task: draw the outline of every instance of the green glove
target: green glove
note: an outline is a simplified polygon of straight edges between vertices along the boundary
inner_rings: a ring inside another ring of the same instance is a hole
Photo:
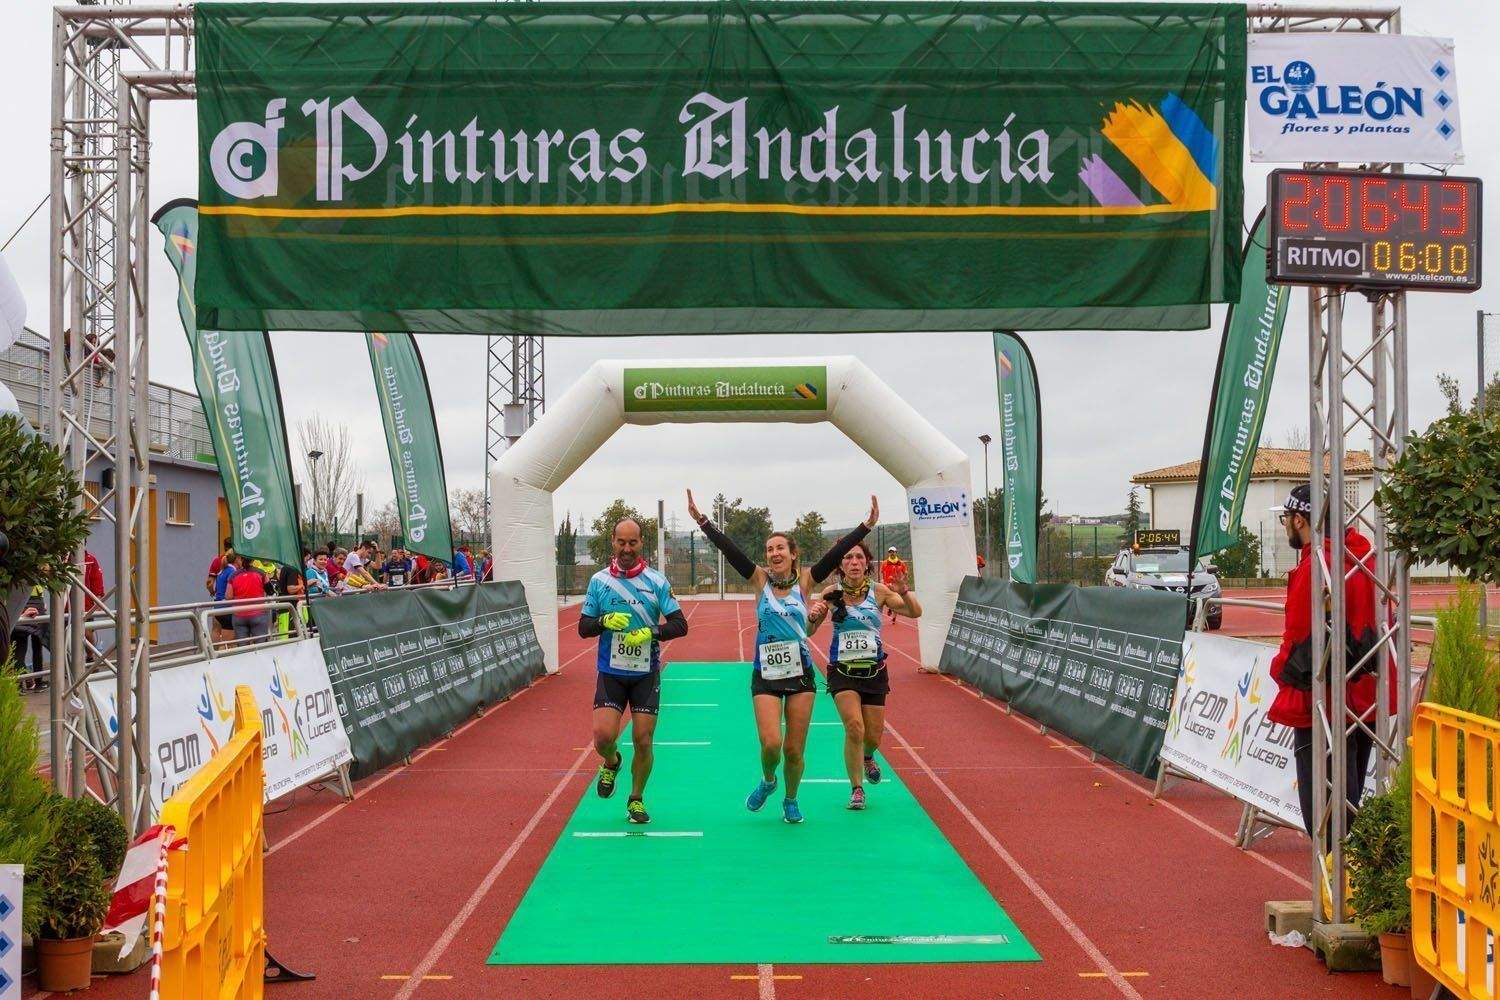
[[[611,612],[601,616],[600,621],[604,628],[611,631],[620,631],[625,629],[629,626],[631,618],[628,614],[621,612]]]
[[[653,638],[652,630],[646,627],[642,627],[623,634],[621,638],[626,645],[645,645],[651,642]]]

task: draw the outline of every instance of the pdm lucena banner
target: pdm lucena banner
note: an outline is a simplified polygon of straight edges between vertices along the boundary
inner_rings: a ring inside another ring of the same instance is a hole
[[[1246,28],[1244,5],[822,2],[198,4],[194,9],[204,243],[196,290],[205,325],[226,329],[322,329],[546,334],[1086,328],[1192,328],[1208,324],[1207,303],[1233,299],[1239,281]]]
[[[996,331],[993,335],[1001,429],[1001,457],[1003,492],[1002,534],[1010,577],[1021,583],[1036,583],[1038,533],[1041,499],[1042,445],[1038,379],[1034,362],[1024,342],[1012,333]]]
[[[1168,723],[1171,700],[1182,662],[1183,620],[1181,598],[1159,592],[1062,584],[1030,585],[970,577],[964,581],[941,659],[940,668],[1013,705],[1019,711],[1142,774],[1153,775]]]
[[[164,249],[179,278],[179,314],[191,348],[195,383],[209,430],[229,515],[235,552],[293,567],[302,566],[298,516],[280,393],[268,334],[263,331],[229,333],[200,325],[193,290],[200,254],[198,207],[189,200],[178,200],[165,205],[152,219],[165,238]]]

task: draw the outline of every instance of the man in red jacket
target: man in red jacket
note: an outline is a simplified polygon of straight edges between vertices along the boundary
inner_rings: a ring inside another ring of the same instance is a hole
[[[1282,508],[1281,519],[1290,545],[1300,553],[1298,563],[1289,577],[1282,642],[1269,670],[1279,689],[1267,716],[1271,721],[1293,728],[1299,798],[1305,827],[1312,837],[1313,810],[1312,715],[1313,710],[1311,640],[1312,540],[1310,486],[1303,484],[1294,487]],[[1363,656],[1367,667],[1346,686],[1347,727],[1356,715],[1373,729],[1377,694],[1375,672],[1384,668],[1390,685],[1390,705],[1396,705],[1395,677],[1387,653],[1366,656],[1377,637],[1375,587],[1366,570],[1375,571],[1374,555],[1370,541],[1352,528],[1345,533],[1344,589],[1349,664],[1330,664],[1330,670],[1343,670]],[[1358,727],[1346,740],[1346,797],[1352,809],[1359,804],[1373,745],[1370,735]],[[1331,545],[1325,538],[1325,559]]]

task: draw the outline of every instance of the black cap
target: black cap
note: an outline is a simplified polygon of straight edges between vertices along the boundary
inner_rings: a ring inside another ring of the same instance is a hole
[[[1283,505],[1280,509],[1286,513],[1296,513],[1310,518],[1312,511],[1310,484],[1303,483],[1293,487]]]

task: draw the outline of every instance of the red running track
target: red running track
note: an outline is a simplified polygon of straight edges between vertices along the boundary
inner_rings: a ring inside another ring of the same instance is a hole
[[[266,910],[271,949],[282,961],[318,974],[314,983],[273,987],[278,1000],[486,997],[565,998],[885,998],[1099,997],[1274,998],[1395,996],[1372,975],[1328,975],[1308,950],[1271,947],[1261,929],[1264,900],[1305,897],[1308,860],[1303,837],[1280,831],[1248,854],[1230,844],[1239,811],[1232,801],[1201,786],[1177,786],[1153,803],[1147,782],[1085,753],[947,678],[916,672],[916,630],[907,622],[887,630],[893,668],[886,756],[953,844],[1044,957],[1041,963],[993,965],[489,967],[483,961],[588,785],[594,762],[586,745],[593,678],[571,608],[563,614],[562,670],[397,767],[361,782],[352,804],[304,789],[267,819]],[[669,660],[737,659],[750,605],[732,602],[689,602],[691,634],[669,646]],[[592,935],[627,932],[630,910],[620,879],[601,872],[600,911],[577,914],[580,956]],[[101,999],[147,996],[144,974],[98,981],[91,995]],[[755,762],[746,760],[745,774],[725,775],[734,785],[754,778]],[[849,872],[880,892],[879,872]]]

